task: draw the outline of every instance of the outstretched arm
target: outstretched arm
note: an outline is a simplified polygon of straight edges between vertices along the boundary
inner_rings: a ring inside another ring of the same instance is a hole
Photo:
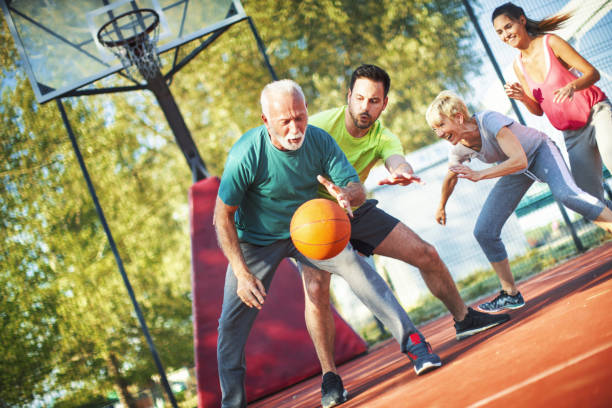
[[[456,173],[459,178],[465,178],[475,182],[484,179],[494,178],[504,176],[526,168],[528,164],[526,155],[519,141],[512,131],[506,127],[502,127],[496,135],[497,140],[502,150],[508,158],[499,164],[480,171],[476,171],[464,165],[459,165],[451,166],[450,170]]]
[[[330,195],[336,199],[341,207],[347,210],[348,214],[353,217],[351,206],[360,206],[365,200],[366,196],[365,189],[361,183],[357,182],[349,182],[346,187],[343,188],[338,186],[319,174],[316,179],[325,186]]]
[[[442,183],[441,197],[440,201],[435,217],[437,222],[442,225],[446,225],[446,217],[445,208],[446,204],[454,189],[457,183],[457,173],[449,170]]]
[[[420,178],[414,174],[412,167],[405,159],[402,155],[396,155],[391,156],[385,160],[385,166],[390,173],[388,177],[378,182],[379,185],[394,185],[398,184],[404,186],[408,185],[415,182],[421,184],[423,183]]]
[[[239,243],[236,228],[234,222],[234,214],[238,207],[236,206],[228,206],[217,196],[214,213],[213,222],[217,235],[218,242],[232,269],[237,280],[237,295],[247,306],[261,309],[266,295],[265,289],[261,281],[252,274],[248,268],[244,259]]]

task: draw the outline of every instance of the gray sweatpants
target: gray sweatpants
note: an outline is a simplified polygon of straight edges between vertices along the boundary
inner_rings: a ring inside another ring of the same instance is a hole
[[[535,179],[547,183],[554,197],[567,207],[591,220],[595,220],[604,209],[604,203],[579,188],[573,179],[558,148],[551,139],[546,139],[540,146],[525,173],[502,176],[490,192],[485,202],[475,225],[474,234],[483,251],[490,262],[499,262],[507,258],[507,253],[501,238],[501,229]]]
[[[602,162],[612,173],[612,106],[609,101],[605,100],[593,106],[588,123],[580,129],[563,131],[566,146],[568,153],[572,174],[578,186],[582,189],[605,203],[612,210],[612,202],[605,199],[603,185]]]
[[[389,330],[400,345],[402,353],[406,351],[410,334],[418,331],[385,282],[371,267],[350,245],[337,256],[328,260],[319,261],[306,258],[296,249],[290,239],[284,239],[267,246],[258,246],[247,243],[240,244],[243,255],[249,269],[263,284],[267,291],[278,266],[284,258],[293,257],[298,261],[343,277],[357,296]],[[246,407],[245,378],[245,348],[248,335],[258,313],[257,309],[247,307],[236,295],[237,281],[230,266],[226,273],[222,311],[219,320],[217,354],[223,408]]]

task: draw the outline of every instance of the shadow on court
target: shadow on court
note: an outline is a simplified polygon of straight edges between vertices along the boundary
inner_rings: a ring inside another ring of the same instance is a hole
[[[524,308],[509,312],[513,318],[503,325],[461,341],[456,341],[452,318],[448,315],[419,327],[445,364],[436,371],[417,377],[408,358],[401,354],[395,340],[388,340],[375,346],[366,354],[340,366],[339,371],[351,398],[340,407],[399,407],[403,406],[454,407],[538,406],[551,405],[558,407],[572,406],[607,407],[612,406],[612,322],[612,241],[520,283],[519,287],[527,303]],[[320,376],[316,376],[278,393],[252,403],[249,407],[320,407]],[[495,295],[473,302],[473,307]]]

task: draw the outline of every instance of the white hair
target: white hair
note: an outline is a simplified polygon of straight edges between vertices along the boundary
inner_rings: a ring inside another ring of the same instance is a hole
[[[456,114],[461,113],[466,120],[470,117],[468,109],[464,101],[454,93],[448,90],[444,90],[438,94],[426,111],[426,120],[430,126],[435,126],[441,122],[441,117],[444,116],[451,118]]]
[[[261,93],[260,102],[263,114],[267,117],[269,117],[269,113],[270,95],[276,95],[284,93],[287,94],[298,94],[305,102],[305,98],[301,88],[295,81],[288,79],[284,79],[276,81],[270,83],[265,86]]]

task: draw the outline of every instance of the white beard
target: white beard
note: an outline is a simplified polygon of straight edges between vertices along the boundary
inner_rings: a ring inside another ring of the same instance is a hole
[[[284,137],[278,137],[274,136],[279,144],[286,150],[294,151],[299,149],[302,145],[304,141],[304,134],[301,132],[297,132],[299,133],[289,134],[283,138]],[[293,139],[297,139],[300,138],[300,143],[293,143],[289,141]]]

